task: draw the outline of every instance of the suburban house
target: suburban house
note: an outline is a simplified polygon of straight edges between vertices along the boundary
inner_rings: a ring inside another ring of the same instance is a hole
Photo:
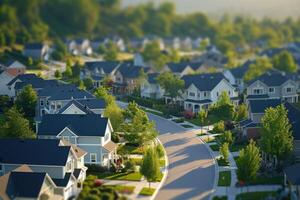
[[[228,58],[221,53],[216,50],[217,51],[211,50],[213,51],[208,51],[205,53],[201,55],[194,58],[193,62],[199,62],[206,66],[207,67],[213,67],[219,69],[217,68],[223,69],[226,64],[227,64],[228,60]]]
[[[289,166],[283,169],[284,175],[284,182],[285,186],[289,188],[291,193],[291,195],[290,199],[295,199],[295,200],[300,198],[300,172],[299,174],[300,168],[300,163],[296,163],[296,164]]]
[[[180,49],[181,47],[181,41],[179,37],[165,37],[164,39],[163,37],[163,41],[164,43],[165,49]]]
[[[65,40],[65,45],[66,45],[69,52],[74,55],[91,55],[93,52],[90,42],[88,39],[77,39],[73,40]]]
[[[100,87],[102,82],[103,78],[108,77],[113,77],[116,71],[121,64],[120,62],[110,61],[91,61],[89,62],[85,62],[85,67],[81,70],[80,75],[81,80],[85,79],[86,78],[92,78],[93,82],[94,88]]]
[[[21,75],[19,74],[24,74],[26,70],[26,66],[24,65],[20,62],[16,60],[10,60],[4,64],[0,64],[0,68],[6,72],[10,75],[15,77],[16,76]]]
[[[28,85],[32,85],[33,89],[34,89],[38,92],[40,90],[45,87],[52,86],[56,86],[62,84],[55,80],[45,80],[39,77],[34,74],[21,74],[12,79],[11,81],[7,83],[8,90],[9,92],[8,96],[13,97],[14,97],[17,95],[19,91],[23,89],[24,86]]]
[[[178,63],[167,63],[165,67],[164,71],[169,71],[178,76],[179,77],[181,77],[185,75],[191,74],[195,72],[191,63],[187,62],[180,62]]]
[[[142,38],[132,38],[129,43],[129,45],[131,48],[138,49],[142,49],[151,41],[148,38],[144,37]]]
[[[118,68],[115,73],[113,77],[113,93],[118,95],[131,94],[137,87],[139,82],[139,78],[142,71],[143,69],[146,73],[150,71],[150,69],[145,67],[137,66],[133,65],[135,64],[131,62],[123,62]]]
[[[16,169],[0,177],[0,199],[6,200],[19,199],[37,200],[41,199],[45,199],[62,200],[64,199],[63,195],[54,193],[57,187],[51,178],[47,173],[43,172],[33,172],[30,167],[26,165],[22,165]],[[27,183],[31,184],[23,184],[25,179]]]
[[[193,42],[191,38],[189,37],[184,37],[186,38],[181,38],[180,40],[181,44],[181,47],[179,47],[183,50],[191,50],[193,47]]]
[[[141,89],[140,87],[141,93],[141,97],[147,98],[158,99],[162,99],[164,96],[164,90],[159,84],[156,79],[158,77],[159,73],[150,73],[152,74],[148,74],[148,78],[147,81],[146,81],[141,84]]]
[[[62,141],[45,139],[46,140],[28,139],[24,140],[20,139],[0,139],[0,159],[1,157],[0,166],[0,174],[4,175],[13,171],[25,164],[34,172],[40,175],[47,173],[57,187],[54,190],[55,193],[61,195],[66,200],[73,196],[75,196],[82,190],[82,184],[85,179],[87,169],[84,165],[84,156],[87,154],[82,150],[75,146],[66,144]],[[31,188],[31,184],[24,184],[24,183],[19,187],[26,186],[29,192]],[[33,176],[26,174],[19,174],[19,176],[25,177],[26,176]]]
[[[233,103],[238,104],[238,98],[236,90],[227,80],[222,73],[212,73],[208,74],[188,75],[181,77],[185,82],[185,90],[182,96],[184,103],[184,109],[196,113],[203,109],[208,109],[209,106],[217,102],[218,99],[222,92],[226,92],[229,96],[233,102]]]
[[[48,60],[51,53],[50,47],[46,44],[42,43],[29,43],[27,44],[26,44],[23,51],[23,55],[27,57],[31,57],[32,59],[39,60]]]
[[[113,131],[112,127],[108,118],[104,118],[99,115],[93,114],[54,114],[52,115],[44,115],[40,123],[37,128],[37,135],[39,139],[57,139],[57,138],[65,140],[77,146],[82,149],[88,153],[84,160],[85,164],[94,164],[103,166],[109,168],[111,164],[115,158],[116,154],[116,144],[111,141],[111,134]]]
[[[248,60],[241,66],[236,68],[230,69],[226,69],[223,73],[224,75],[227,79],[233,86],[237,87],[239,92],[242,93],[246,87],[246,85],[244,81],[244,77],[250,66],[254,61]]]
[[[248,85],[247,89],[246,96],[247,101],[255,99],[264,99],[275,98],[283,100],[292,103],[298,102],[298,93],[297,95],[298,87],[298,83],[293,80],[293,76],[289,74],[287,74],[283,72],[274,71],[270,71],[249,82]]]
[[[288,102],[283,102],[279,99],[262,99],[260,100],[251,100],[249,101],[248,110],[248,119],[244,120],[239,123],[238,128],[241,132],[241,136],[249,139],[252,138],[259,138],[260,135],[261,119],[264,116],[266,108],[275,107],[283,103],[288,112],[288,117],[289,121],[292,126],[292,131],[291,129],[294,139],[294,153],[297,158],[300,158],[300,110],[298,110],[295,106]]]
[[[84,90],[81,90],[75,86],[70,84],[64,84],[62,85],[48,86],[38,91],[38,102],[39,102],[36,109],[36,119],[37,123],[39,121],[41,116],[45,114],[53,114],[57,113],[70,102],[74,100],[81,100],[81,104],[84,106],[88,107],[88,103],[92,108],[94,101],[86,101],[88,100],[95,99],[95,97],[90,93]],[[96,109],[101,109],[102,107],[102,103],[100,102],[99,108],[97,104]]]

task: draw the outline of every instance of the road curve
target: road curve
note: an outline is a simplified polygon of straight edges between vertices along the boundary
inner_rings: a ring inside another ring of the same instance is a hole
[[[167,178],[161,189],[159,191],[155,199],[158,200],[166,200],[170,199],[174,200],[197,199],[209,199],[210,194],[213,192],[215,175],[215,170],[214,161],[205,145],[198,139],[193,131],[187,131],[182,127],[161,117],[148,113],[150,119],[156,122],[157,129],[161,134],[159,138],[166,150],[169,162],[169,166]]]

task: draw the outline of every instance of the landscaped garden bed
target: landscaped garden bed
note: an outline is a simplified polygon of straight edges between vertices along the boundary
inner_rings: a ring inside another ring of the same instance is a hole
[[[230,186],[231,182],[231,171],[222,171],[218,173],[220,174],[219,175],[218,186]]]
[[[92,175],[96,175],[99,179],[103,179],[116,180],[121,180],[136,181],[140,181],[142,177],[142,175],[138,172],[125,172],[115,173],[105,172],[103,173],[91,173]]]
[[[218,144],[214,144],[209,146],[210,147],[212,151],[219,151],[220,146]]]
[[[227,200],[228,199],[227,196],[215,196],[211,199],[214,200]]]
[[[132,194],[134,192],[135,186],[131,186],[117,185],[105,185],[102,187],[108,188],[112,188],[119,192],[119,193],[124,194]]]
[[[230,164],[230,163],[226,161],[222,158],[218,158],[217,161],[218,165],[221,166],[229,166]]]
[[[184,118],[180,118],[176,119],[171,120],[176,123],[184,123]]]
[[[139,194],[139,195],[148,196],[152,196],[154,193],[156,189],[154,188],[145,187],[143,188],[142,189]]]
[[[138,154],[142,155],[144,152],[144,148],[142,147],[140,147],[128,144],[124,144],[126,145],[122,145],[118,146],[117,152],[119,152],[117,153],[122,155],[126,154]]]
[[[275,192],[249,192],[247,193],[243,193],[236,196],[236,200],[264,200],[268,197],[276,197],[277,193]]]

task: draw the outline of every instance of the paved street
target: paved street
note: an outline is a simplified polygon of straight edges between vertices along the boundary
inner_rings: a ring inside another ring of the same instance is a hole
[[[209,152],[203,143],[201,144],[200,140],[195,137],[195,132],[189,131],[178,125],[163,118],[148,113],[150,119],[156,121],[157,129],[162,134],[158,137],[164,145],[165,149],[166,149],[169,161],[169,172],[166,181],[156,197],[157,200],[176,199],[180,200],[189,199],[209,199],[209,196],[212,192],[214,186],[215,170],[214,162]]]

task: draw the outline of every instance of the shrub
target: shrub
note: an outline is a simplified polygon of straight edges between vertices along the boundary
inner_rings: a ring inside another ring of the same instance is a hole
[[[120,137],[118,133],[114,132],[112,132],[111,136],[111,140],[116,143],[119,143],[120,141]]]
[[[224,121],[220,121],[214,124],[213,132],[217,133],[221,133],[224,132],[225,128]]]
[[[222,158],[224,159],[224,161],[228,162],[229,153],[229,149],[228,145],[229,147],[228,143],[224,143],[220,148],[220,151],[219,149],[221,156],[222,154]]]
[[[134,171],[135,167],[135,165],[134,161],[133,161],[130,159],[128,160],[124,163],[125,167],[124,169],[127,171]]]
[[[156,147],[156,151],[159,158],[165,157],[164,156],[164,150],[161,144],[157,144]]]
[[[189,119],[195,118],[193,117],[195,116],[194,113],[192,111],[185,111],[183,112],[184,118]]]
[[[226,131],[222,134],[221,138],[221,142],[224,143],[228,143],[230,146],[232,144],[234,140],[232,134],[232,132],[230,131]]]
[[[88,172],[97,172],[102,173],[107,171],[107,168],[105,167],[93,164],[86,164],[86,165],[88,168]]]

